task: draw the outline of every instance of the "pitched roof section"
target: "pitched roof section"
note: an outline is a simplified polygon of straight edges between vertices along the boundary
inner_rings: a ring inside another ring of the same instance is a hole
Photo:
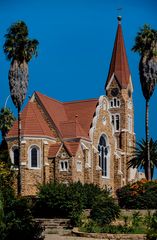
[[[64,142],[64,145],[68,151],[71,156],[76,156],[76,154],[80,145],[80,142]]]
[[[118,17],[118,26],[115,40],[114,47],[111,60],[108,76],[105,87],[106,88],[113,74],[114,74],[121,88],[127,88],[127,87],[129,83],[130,76],[130,72],[128,63],[127,59],[126,50],[125,48],[123,36],[121,24],[121,17]]]
[[[51,119],[60,133],[63,139],[64,138],[80,137],[89,138],[88,134],[89,132],[90,127],[96,108],[98,101],[98,99],[93,99],[77,101],[63,103],[55,100],[44,95],[38,92],[36,92],[37,97],[49,115]],[[76,119],[76,115],[77,117],[77,122]]]
[[[60,127],[63,138],[84,138],[88,139],[89,138],[88,134],[84,131],[77,119],[75,120],[77,121],[62,122],[60,123]]]
[[[49,149],[49,151],[48,158],[52,158],[56,157],[59,152],[61,148],[62,147],[60,146],[65,147],[66,150],[70,156],[76,156],[76,154],[80,145],[80,141],[78,142],[70,142],[56,143],[51,145]]]
[[[38,92],[35,92],[36,95],[42,104],[49,115],[51,119],[57,128],[59,130],[60,130],[59,125],[60,125],[60,121],[66,121],[68,120],[67,117],[63,104],[63,103],[56,100],[52,98],[50,98]]]
[[[88,135],[92,121],[94,113],[95,113],[97,104],[98,104],[98,99],[90,99],[88,100],[80,101],[76,101],[64,103],[64,107],[66,111],[68,119],[74,122],[77,115],[78,122],[86,134],[87,135]]]
[[[21,114],[21,127],[22,125],[21,131],[21,135],[24,136],[45,136],[54,138],[55,137],[53,133],[49,127],[40,110],[36,102],[28,102],[28,103],[24,109]],[[8,137],[14,137],[18,135],[18,124],[16,120],[13,126],[9,132],[7,136]]]
[[[57,154],[62,144],[63,143],[54,143],[56,144],[52,144],[49,149],[48,158],[52,158],[56,157]]]

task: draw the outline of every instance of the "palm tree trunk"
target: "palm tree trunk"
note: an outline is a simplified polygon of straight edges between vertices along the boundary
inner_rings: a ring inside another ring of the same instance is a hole
[[[20,111],[20,107],[18,107],[18,143],[19,155],[19,159],[18,174],[18,196],[21,196],[22,190],[22,185],[21,170],[21,120]]]
[[[150,159],[150,154],[149,139],[149,123],[148,125],[149,121],[149,101],[150,100],[146,99],[146,113],[145,118],[146,134],[146,138],[147,154],[147,177],[146,175],[147,180],[151,180],[151,174]]]

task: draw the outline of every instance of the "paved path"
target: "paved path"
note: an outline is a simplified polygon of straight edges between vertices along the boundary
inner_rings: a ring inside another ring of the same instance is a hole
[[[68,236],[63,236],[62,234],[62,236],[58,234],[46,234],[45,239],[46,240],[89,240],[94,238],[89,238],[80,237]],[[96,240],[102,240],[100,238],[98,239],[95,238],[93,239]]]

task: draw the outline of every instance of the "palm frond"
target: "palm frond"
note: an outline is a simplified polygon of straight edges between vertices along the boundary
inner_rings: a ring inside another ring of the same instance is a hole
[[[36,39],[29,39],[28,36],[28,29],[26,25],[23,21],[18,21],[18,22],[12,25],[11,26],[8,30],[8,32],[5,36],[5,42],[3,47],[4,51],[5,54],[8,60],[16,60],[21,63],[24,61],[29,62],[33,56],[37,56],[37,47],[39,43]]]
[[[138,142],[137,142],[135,147],[132,147],[132,151],[131,158],[128,162],[127,165],[128,169],[132,167],[133,168],[137,168],[144,169],[146,176],[147,174],[147,148],[146,141],[143,139]],[[149,144],[150,148],[151,172],[151,177],[153,177],[154,167],[157,167],[157,139],[155,142],[151,137]]]

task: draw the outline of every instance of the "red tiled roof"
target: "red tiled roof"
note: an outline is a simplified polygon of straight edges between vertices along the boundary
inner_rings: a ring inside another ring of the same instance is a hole
[[[61,122],[60,125],[60,127],[63,138],[82,138],[80,137],[87,138],[88,140],[89,136],[88,135],[83,129],[77,120],[72,122],[68,121],[66,122]]]
[[[93,99],[77,101],[63,103],[55,100],[44,95],[38,92],[36,92],[37,97],[38,99],[44,107],[47,112],[55,125],[63,138],[72,137],[83,137],[88,138],[88,135],[90,127],[96,108],[97,102],[98,104],[98,99]],[[76,122],[76,114],[78,117],[77,124]]]
[[[60,121],[66,121],[68,120],[67,117],[63,104],[63,103],[56,100],[52,98],[46,96],[38,92],[34,92],[36,93],[36,95],[46,110],[49,115],[51,119],[54,123],[56,127],[57,127],[59,131],[60,130],[59,127]]]
[[[57,137],[50,128],[48,124],[44,118],[38,105],[43,109],[43,112],[47,112],[57,132],[62,139],[67,138],[84,138],[89,139],[88,133],[89,133],[90,126],[92,122],[93,116],[95,112],[97,103],[98,103],[98,99],[94,99],[78,101],[63,103],[56,100],[48,97],[38,92],[35,92],[35,97],[37,101],[32,102],[31,100],[24,109],[21,114],[22,127],[21,136],[40,136]],[[17,120],[14,125],[6,137],[13,137],[17,136]]]
[[[75,156],[77,152],[80,145],[80,142],[64,142],[64,144],[66,148],[71,156]]]
[[[80,142],[63,142],[63,144],[61,143],[56,143],[51,145],[49,149],[49,151],[48,158],[52,158],[56,157],[57,154],[60,149],[61,145],[63,145],[69,154],[71,156],[75,156],[77,152],[80,145]]]
[[[49,148],[48,158],[51,158],[56,157],[57,154],[62,144],[60,143],[54,143],[56,144],[52,144]]]
[[[92,122],[93,116],[96,110],[96,107],[98,103],[98,99],[91,99],[87,100],[81,101],[76,101],[64,103],[64,106],[69,120],[71,121],[75,121],[76,116],[78,116],[78,121],[80,125],[84,131],[87,136],[88,136],[89,130],[90,130],[90,126]]]
[[[105,87],[106,88],[113,74],[114,74],[121,88],[127,88],[128,84],[129,84],[130,72],[128,63],[127,58],[126,51],[125,47],[124,42],[122,31],[121,23],[119,22],[115,40],[114,47],[111,60],[108,76],[107,81]]]
[[[21,114],[21,136],[40,136],[55,137],[53,133],[49,127],[46,121],[43,117],[41,112],[36,102],[28,102],[28,103],[24,109]],[[8,137],[10,137],[17,136],[18,132],[18,124],[16,120],[13,126],[9,132],[7,136]]]

